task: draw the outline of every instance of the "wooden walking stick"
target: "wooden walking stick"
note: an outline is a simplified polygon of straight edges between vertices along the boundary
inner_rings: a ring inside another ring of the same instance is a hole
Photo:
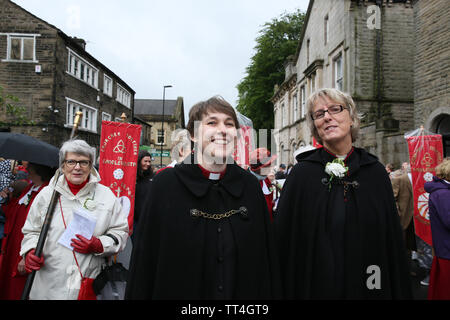
[[[43,249],[48,232],[53,216],[55,209],[56,204],[59,198],[60,194],[54,188],[51,198],[49,206],[47,210],[45,218],[39,237],[37,245],[35,251],[35,255],[41,258]],[[21,300],[27,300],[35,277],[36,272],[34,269],[28,276],[22,293]],[[78,111],[75,116],[74,125],[71,132],[70,140],[74,138],[81,120],[82,116],[82,112]],[[61,172],[58,168],[55,178],[55,186],[59,179]]]

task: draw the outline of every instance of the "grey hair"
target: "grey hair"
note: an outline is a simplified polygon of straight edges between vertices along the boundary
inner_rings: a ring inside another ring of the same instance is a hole
[[[186,129],[178,129],[172,133],[172,145],[171,156],[172,160],[176,160],[178,163],[179,159],[179,153],[181,150],[185,151],[190,150],[191,144],[190,134],[188,130]]]
[[[352,142],[356,141],[359,135],[360,125],[360,116],[357,111],[355,103],[350,95],[339,90],[334,88],[323,88],[318,90],[311,94],[307,100],[306,104],[307,112],[306,120],[312,136],[322,145],[323,142],[318,133],[312,118],[312,114],[314,106],[316,102],[319,98],[323,98],[327,97],[331,101],[341,104],[348,109],[351,119],[353,123],[351,130]]]
[[[95,148],[90,146],[86,141],[82,140],[69,140],[65,142],[64,142],[62,146],[59,151],[59,163],[60,167],[61,167],[63,163],[68,152],[70,152],[89,157],[89,158],[91,162],[91,166],[94,165],[95,154],[96,152]]]

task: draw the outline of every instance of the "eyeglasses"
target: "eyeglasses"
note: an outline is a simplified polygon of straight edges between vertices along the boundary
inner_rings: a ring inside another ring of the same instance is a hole
[[[331,105],[333,106],[329,106],[327,110],[323,109],[319,110],[316,111],[311,114],[312,119],[315,120],[320,119],[324,117],[326,112],[327,112],[332,115],[333,114],[337,114],[341,112],[345,109],[347,109],[347,107],[343,107],[342,105]]]
[[[91,161],[87,160],[82,160],[78,161],[74,160],[66,160],[64,161],[68,167],[72,168],[76,167],[76,166],[78,163],[81,168],[86,168],[90,165]]]

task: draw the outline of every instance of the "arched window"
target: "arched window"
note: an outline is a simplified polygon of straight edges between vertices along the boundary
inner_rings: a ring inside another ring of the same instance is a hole
[[[446,114],[443,114],[436,119],[436,131],[437,133],[442,135],[443,139],[444,158],[445,157],[449,157],[450,155],[450,115]]]

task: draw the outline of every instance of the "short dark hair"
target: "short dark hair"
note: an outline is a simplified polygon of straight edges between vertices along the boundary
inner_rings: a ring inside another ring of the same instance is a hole
[[[234,120],[236,129],[239,129],[239,124],[236,113],[233,107],[226,101],[220,96],[215,96],[207,100],[199,102],[192,107],[189,112],[189,120],[187,125],[187,129],[193,138],[195,134],[194,131],[194,127],[195,121],[201,121],[204,116],[213,111],[223,113],[230,116]]]
[[[27,169],[30,170],[31,168],[35,171],[37,175],[41,177],[42,181],[46,182],[50,181],[50,180],[53,176],[55,174],[56,168],[52,168],[47,166],[29,162],[28,167]]]

